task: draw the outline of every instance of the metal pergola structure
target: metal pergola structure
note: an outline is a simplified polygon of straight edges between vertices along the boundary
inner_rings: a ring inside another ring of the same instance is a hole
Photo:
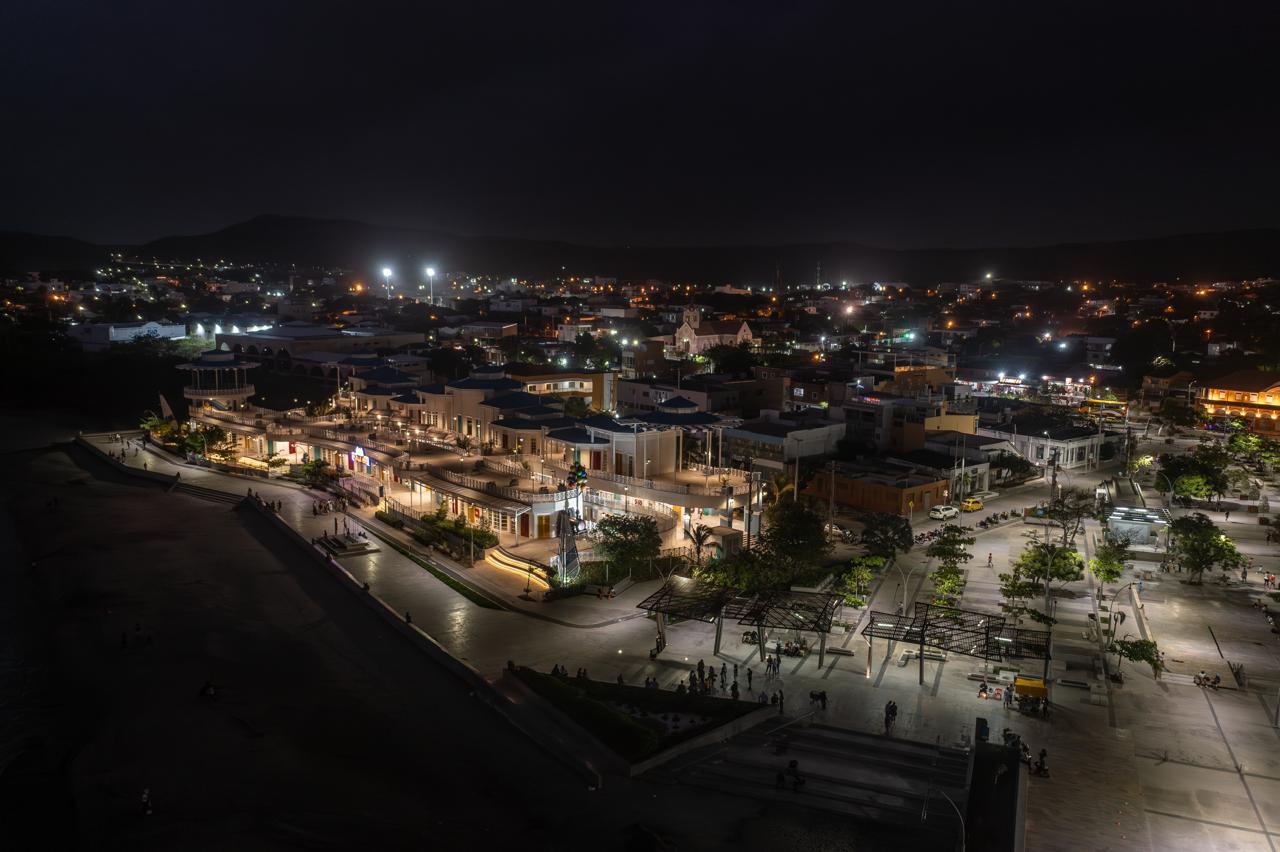
[[[1043,659],[1046,675],[1051,654],[1051,632],[1025,629],[1009,625],[1004,615],[960,609],[917,602],[911,614],[894,614],[872,611],[862,634],[868,643],[867,673],[869,677],[871,661],[871,647],[874,637],[919,645],[920,683],[924,676],[924,649],[926,645],[986,660],[1025,659]]]
[[[657,623],[657,653],[666,646],[666,617],[671,616],[716,624],[714,652],[719,654],[724,618],[736,619],[740,625],[755,627],[760,656],[764,659],[767,644],[766,631],[775,629],[814,632],[819,635],[819,667],[824,664],[826,637],[830,630],[840,599],[839,595],[785,590],[745,594],[735,589],[710,585],[685,577],[673,576],[660,588],[636,606],[655,614]]]

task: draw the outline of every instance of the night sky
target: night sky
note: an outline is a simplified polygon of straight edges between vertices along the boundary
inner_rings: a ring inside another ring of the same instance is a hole
[[[626,243],[677,243],[851,240],[892,247],[967,246],[1121,238],[1280,225],[1280,96],[1274,13],[1233,3],[1069,3],[1051,15],[1042,2],[797,4],[517,3],[130,2],[15,0],[0,5],[1,229],[29,230],[106,241],[133,241],[215,229],[264,212],[357,219],[470,233]]]

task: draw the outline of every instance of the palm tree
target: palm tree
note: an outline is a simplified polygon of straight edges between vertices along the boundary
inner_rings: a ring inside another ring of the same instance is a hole
[[[784,494],[795,489],[794,483],[786,473],[778,473],[773,476],[770,481],[770,487],[773,497],[772,502],[776,503],[782,500]]]
[[[699,524],[692,530],[692,536],[697,562],[701,568],[703,549],[712,537],[713,533],[711,528],[703,524]]]

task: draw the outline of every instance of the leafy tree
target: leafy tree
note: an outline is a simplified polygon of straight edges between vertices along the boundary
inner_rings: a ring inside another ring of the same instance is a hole
[[[564,404],[564,416],[579,419],[589,417],[593,412],[590,406],[588,398],[576,395],[565,397]]]
[[[963,578],[961,566],[974,558],[968,549],[976,540],[964,527],[954,524],[946,524],[941,529],[937,538],[928,546],[926,553],[930,558],[937,560],[939,566],[929,575],[937,597],[950,600],[959,594]]]
[[[1250,432],[1236,432],[1231,435],[1227,442],[1227,450],[1234,455],[1236,461],[1247,461],[1255,457],[1261,447],[1263,440],[1260,436]]]
[[[733,345],[722,344],[708,348],[704,354],[708,359],[712,361],[716,372],[738,374],[749,373],[758,362],[755,356],[750,350],[746,344]]]
[[[859,540],[869,554],[882,557],[888,566],[892,566],[899,552],[908,553],[914,544],[914,538],[909,520],[901,516],[887,513],[869,513],[863,517],[863,529]]]
[[[702,557],[704,548],[710,540],[713,534],[712,529],[704,524],[698,524],[694,528],[691,534],[696,556],[697,565],[701,566],[703,561]]]
[[[877,556],[860,556],[851,560],[848,568],[837,582],[836,589],[843,597],[844,604],[852,606],[863,606],[866,602],[866,597],[870,584],[876,573],[884,568],[886,560]]]
[[[1094,495],[1082,489],[1066,489],[1055,499],[1051,501],[1046,511],[1046,516],[1060,525],[1062,532],[1062,548],[1069,548],[1082,528],[1085,520],[1096,512],[1096,501]]]
[[[316,458],[307,462],[302,465],[302,471],[304,475],[309,482],[315,482],[325,478],[329,464],[324,459]],[[442,504],[441,511],[444,508]]]
[[[1212,495],[1211,485],[1205,477],[1199,474],[1184,474],[1173,481],[1173,490],[1175,495],[1182,498],[1201,499],[1206,499]]]
[[[791,574],[760,547],[742,551],[711,561],[696,569],[697,576],[705,581],[713,584],[742,590],[749,593],[771,590],[786,586],[791,578]]]
[[[1170,397],[1162,400],[1158,413],[1160,418],[1171,425],[1183,427],[1190,427],[1195,426],[1199,419],[1195,410],[1187,406],[1180,400]]]
[[[1127,659],[1136,662],[1147,662],[1151,667],[1153,674],[1158,674],[1164,667],[1160,659],[1157,643],[1150,640],[1137,640],[1119,639],[1112,642],[1109,649],[1123,659]]]
[[[1173,520],[1170,526],[1170,554],[1189,572],[1189,582],[1195,584],[1202,582],[1204,571],[1220,568],[1224,571],[1241,567],[1246,559],[1238,550],[1233,541],[1220,531],[1208,517],[1200,513],[1194,513]]]
[[[1104,587],[1108,583],[1115,583],[1124,572],[1126,560],[1130,557],[1129,539],[1125,538],[1116,539],[1108,537],[1099,546],[1095,552],[1095,556],[1089,561],[1089,569],[1098,580],[1100,585]]]
[[[171,420],[166,420],[158,417],[153,414],[142,420],[140,427],[148,432],[156,439],[163,443],[171,441],[175,438],[179,431],[178,424]]]
[[[1030,477],[1035,470],[1035,464],[1018,454],[1006,451],[1002,451],[993,458],[990,464],[991,470],[998,472],[1000,480],[1023,479]]]
[[[1015,619],[1025,615],[1040,623],[1052,624],[1054,619],[1029,607],[1024,603],[1039,592],[1040,585],[1024,576],[1020,559],[1014,562],[1011,572],[999,574],[1001,595],[1006,599],[1001,608]]]
[[[594,549],[621,576],[634,570],[638,571],[659,555],[661,548],[661,539],[655,519],[647,516],[624,514],[610,514],[601,519],[596,526],[599,537]]]
[[[1083,561],[1081,555],[1072,549],[1052,543],[1031,540],[1016,561],[1017,568],[1022,577],[1041,586],[1044,594],[1044,612],[1047,616],[1050,610],[1050,601],[1053,582],[1062,585],[1083,579]]]
[[[612,338],[601,335],[579,334],[574,340],[573,356],[575,363],[586,368],[606,369],[621,364],[621,348]]]
[[[545,364],[547,359],[545,354],[533,339],[524,335],[518,335],[499,338],[497,346],[508,363],[514,363]]]
[[[825,533],[823,518],[805,502],[788,500],[776,502],[766,509],[764,515],[765,526],[759,537],[760,547],[794,576],[818,565],[830,551],[831,546]]]
[[[228,431],[221,427],[209,425],[196,425],[189,429],[182,439],[182,445],[185,450],[192,453],[197,453],[211,459],[223,462],[229,461],[234,454],[234,446]]]

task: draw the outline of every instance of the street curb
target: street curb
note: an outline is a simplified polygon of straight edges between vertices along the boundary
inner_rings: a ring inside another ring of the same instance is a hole
[[[584,624],[566,621],[549,615],[532,611],[512,605],[494,596],[492,592],[478,588],[457,573],[459,569],[454,568],[435,556],[418,555],[406,549],[403,544],[391,538],[385,530],[386,525],[376,519],[367,519],[357,516],[351,516],[361,523],[373,534],[410,559],[429,559],[436,568],[505,611],[526,616],[569,628],[578,629],[598,629],[629,620],[646,616],[644,612],[603,621]]]

